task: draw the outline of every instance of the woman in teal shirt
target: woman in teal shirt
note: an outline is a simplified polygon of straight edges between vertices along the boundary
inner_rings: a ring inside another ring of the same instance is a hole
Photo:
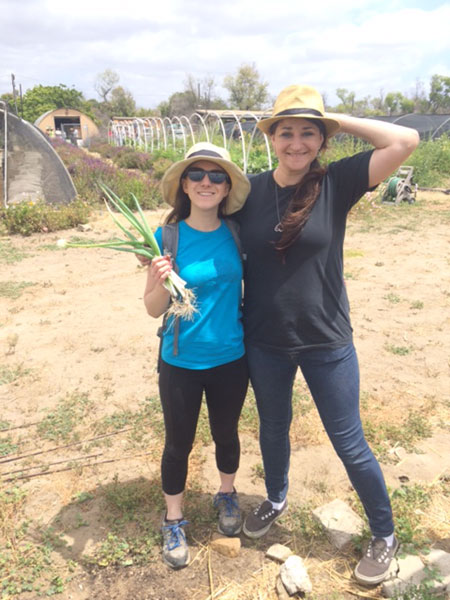
[[[193,444],[203,393],[205,394],[220,480],[219,490],[213,501],[219,513],[219,531],[226,535],[235,535],[241,531],[242,519],[234,483],[240,455],[238,422],[248,385],[248,375],[241,318],[242,264],[233,236],[223,217],[237,211],[243,206],[250,188],[247,178],[231,161],[227,151],[208,143],[200,143],[191,148],[183,161],[174,164],[166,173],[162,182],[163,198],[173,208],[166,223],[178,223],[178,247],[175,259],[179,274],[196,295],[196,312],[191,320],[178,319],[179,329],[177,333],[172,318],[168,319],[163,335],[159,385],[165,424],[165,444],[161,464],[162,484],[167,509],[163,524],[163,560],[171,568],[181,568],[189,563],[189,552],[183,528],[186,523],[183,516],[182,503],[188,468],[188,458]],[[173,265],[165,256],[154,259],[149,267],[144,299],[147,312],[154,317],[162,315],[169,306],[169,294],[163,285]],[[154,233],[163,253],[161,227]]]

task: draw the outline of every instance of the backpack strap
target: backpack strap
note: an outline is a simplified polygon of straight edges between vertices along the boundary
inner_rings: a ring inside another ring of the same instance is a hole
[[[224,217],[224,221],[231,233],[238,250],[241,260],[244,266],[247,257],[245,253],[243,252],[242,247],[241,241],[239,233],[240,233],[240,229],[239,225],[236,221],[228,217]]]
[[[162,227],[162,238],[163,254],[171,257],[174,262],[174,269],[178,274],[178,269],[175,263],[175,261],[178,249],[179,233],[179,222],[167,224]]]

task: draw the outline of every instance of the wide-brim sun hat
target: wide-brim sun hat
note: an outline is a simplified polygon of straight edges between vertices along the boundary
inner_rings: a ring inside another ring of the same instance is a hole
[[[320,121],[324,126],[328,136],[334,135],[340,128],[340,123],[335,119],[326,115],[321,94],[313,87],[305,85],[292,85],[283,89],[278,96],[272,110],[272,116],[258,122],[257,127],[264,133],[270,136],[270,128],[272,124],[286,118],[302,118]]]
[[[200,142],[191,147],[187,152],[184,160],[174,163],[166,172],[161,182],[162,195],[165,202],[173,206],[175,202],[177,192],[180,185],[180,179],[187,167],[196,162],[204,160],[214,163],[221,167],[229,176],[231,180],[231,187],[225,205],[223,212],[228,215],[240,210],[244,204],[250,191],[250,183],[246,176],[237,165],[232,162],[229,152],[224,148],[215,145],[208,142]]]

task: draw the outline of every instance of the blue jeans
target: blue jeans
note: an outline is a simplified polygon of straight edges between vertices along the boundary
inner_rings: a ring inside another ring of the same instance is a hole
[[[263,460],[268,498],[275,502],[282,502],[287,495],[290,454],[289,430],[292,418],[292,394],[294,379],[299,366],[314,400],[323,424],[333,446],[344,465],[352,484],[365,508],[372,534],[377,537],[388,537],[394,529],[390,502],[381,469],[365,439],[359,414],[359,367],[354,345],[350,344],[337,349],[304,351],[295,358],[247,344],[247,355],[251,380],[255,395],[260,421],[260,443]]]

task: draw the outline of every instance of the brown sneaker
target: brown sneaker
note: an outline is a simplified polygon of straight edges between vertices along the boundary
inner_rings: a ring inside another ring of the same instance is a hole
[[[357,581],[365,585],[376,585],[382,582],[387,576],[389,572],[391,562],[399,548],[399,541],[394,537],[393,546],[388,546],[386,542],[383,538],[375,538],[370,541],[364,555],[356,567],[354,573]]]
[[[258,538],[264,535],[269,530],[271,526],[287,509],[287,500],[280,510],[275,509],[269,500],[265,500],[252,512],[246,518],[243,526],[243,530],[246,535],[251,538]]]

